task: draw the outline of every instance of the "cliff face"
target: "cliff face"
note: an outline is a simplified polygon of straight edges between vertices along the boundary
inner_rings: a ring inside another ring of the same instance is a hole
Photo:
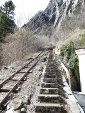
[[[48,5],[46,9],[43,11],[37,13],[25,26],[24,24],[24,27],[29,28],[33,30],[36,30],[38,28],[46,25],[47,26],[52,26],[54,24],[56,17],[56,11],[59,18],[59,15],[58,8],[56,0],[51,0]]]
[[[73,20],[74,16],[78,17],[84,10],[84,6],[85,0],[50,0],[50,1],[47,7],[44,11],[38,12],[28,23],[23,26],[24,27],[28,29],[28,28],[37,32],[40,34],[45,34],[45,35],[49,34],[50,31],[50,36],[56,29],[56,31],[60,31],[58,30],[62,28],[61,27],[66,23],[67,24],[70,18],[72,20],[71,23]]]

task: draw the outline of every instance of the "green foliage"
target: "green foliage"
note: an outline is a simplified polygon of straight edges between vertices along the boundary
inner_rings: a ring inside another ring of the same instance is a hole
[[[63,58],[65,56],[67,60],[69,60],[72,53],[76,52],[75,51],[73,42],[69,42],[71,43],[68,43],[64,45],[62,45],[62,47],[60,49],[60,54]]]
[[[78,2],[75,8],[74,13],[76,15],[80,13],[81,13],[82,1],[83,0],[78,0]]]
[[[63,45],[62,46],[60,49],[60,56],[61,54],[63,61],[67,64],[65,64],[72,74],[72,77],[73,75],[76,81],[78,86],[79,86],[80,82],[79,71],[79,67],[78,63],[79,65],[78,61],[78,57],[75,52],[74,43],[73,42],[69,42]],[[66,61],[65,62],[65,60],[66,60]]]
[[[80,35],[78,35],[80,36],[76,39],[74,45],[75,43],[75,48],[85,48],[85,33]]]
[[[82,23],[80,26],[81,31],[83,29],[85,29],[85,22],[82,22]]]
[[[75,69],[75,68],[78,64],[78,56],[74,53],[72,54],[71,55],[67,65],[69,69]]]
[[[15,25],[14,20],[14,11],[15,7],[12,1],[10,1],[6,2],[3,6],[0,7],[0,39],[1,39],[7,35],[8,33],[12,33],[14,29]]]
[[[5,14],[6,14],[8,18],[13,19],[14,15],[14,13],[15,7],[12,1],[8,1],[7,3],[6,1],[3,7],[3,10]]]

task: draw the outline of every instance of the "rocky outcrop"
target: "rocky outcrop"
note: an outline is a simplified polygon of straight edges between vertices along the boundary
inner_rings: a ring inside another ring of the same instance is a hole
[[[50,32],[56,28],[57,31],[61,26],[62,23],[64,23],[62,22],[66,20],[68,24],[67,16],[68,18],[69,16],[69,18],[77,14],[78,12],[78,15],[81,11],[81,9],[83,5],[85,2],[85,0],[50,0],[50,1],[47,7],[44,11],[38,12],[28,23],[23,26],[24,27],[28,29],[29,29],[39,32],[37,33],[43,32],[40,34],[44,34],[45,33],[46,35],[49,34],[49,30],[51,35],[52,33]]]
[[[56,16],[56,11],[57,5],[56,0],[51,0],[48,5],[48,7],[43,11],[37,13],[39,14],[37,14],[25,25],[24,26],[24,27],[29,28],[33,30],[36,30],[37,28],[47,25],[45,26],[50,26],[54,24]],[[57,9],[57,11],[58,11],[58,10]],[[59,17],[59,14],[58,15]]]

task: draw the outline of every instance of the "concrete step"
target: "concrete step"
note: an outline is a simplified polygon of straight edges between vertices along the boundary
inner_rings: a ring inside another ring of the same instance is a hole
[[[50,83],[56,83],[57,82],[57,78],[45,78],[44,77],[43,82]]]
[[[50,84],[51,85],[52,84],[57,85],[57,83],[49,83],[42,81],[41,85],[42,84]]]
[[[47,90],[51,89],[56,90],[59,88],[40,88],[43,89],[49,89]]]
[[[55,95],[59,94],[61,96],[65,98],[67,97],[66,94],[66,93],[63,89],[59,88],[41,88],[40,90],[40,94],[44,94],[49,95],[47,94],[51,95]]]
[[[35,113],[67,113],[67,112],[62,105],[58,104],[48,103],[50,104],[42,103],[38,103],[35,109]]]
[[[56,84],[43,84],[45,83],[41,84],[41,87],[44,88],[58,88],[58,85]]]
[[[57,78],[57,75],[53,74],[49,74],[47,72],[44,76],[44,78]]]
[[[38,97],[60,97],[60,95],[56,95],[55,93],[55,95],[47,94],[49,95],[43,94],[39,94]]]
[[[36,106],[48,107],[52,108],[50,107],[62,107],[64,105],[53,103],[43,103],[37,102]]]
[[[62,83],[59,83],[59,81],[53,82],[55,83],[51,82],[45,82],[43,80],[41,84],[46,84],[50,85],[48,84],[53,85],[54,83],[55,87],[57,85],[61,87],[62,87],[66,86]]]
[[[54,94],[58,94],[58,91],[60,90],[56,89],[40,89],[40,94],[49,94],[53,95]]]
[[[56,72],[52,71],[47,71],[44,73],[52,75],[56,75]]]
[[[38,101],[42,103],[60,103],[60,104],[64,103],[64,98],[63,98],[58,95],[56,96],[57,95],[53,96],[55,95],[51,96],[53,95],[46,96],[48,95],[40,95],[42,96],[38,96]]]

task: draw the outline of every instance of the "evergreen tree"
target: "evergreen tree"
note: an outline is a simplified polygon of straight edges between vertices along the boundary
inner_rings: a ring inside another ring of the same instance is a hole
[[[14,14],[15,6],[12,1],[8,1],[7,3],[6,1],[3,7],[3,10],[5,14],[6,14],[9,19],[14,19]]]
[[[12,33],[14,30],[15,26],[14,17],[14,13],[15,7],[12,1],[8,1],[7,3],[6,1],[4,5],[0,7],[0,39],[1,39],[7,35],[8,33]]]

